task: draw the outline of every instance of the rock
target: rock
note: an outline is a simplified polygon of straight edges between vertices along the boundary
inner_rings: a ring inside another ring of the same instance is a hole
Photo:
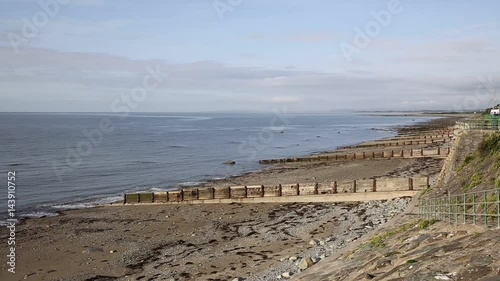
[[[320,256],[319,259],[323,260],[324,259],[327,257],[326,254],[324,254]]]
[[[308,257],[307,258],[303,258],[299,263],[298,266],[300,270],[305,270],[313,265],[314,265],[314,263],[312,259]]]
[[[367,273],[365,276],[365,279],[371,280],[375,278],[377,276],[370,274]]]
[[[289,261],[293,261],[291,262],[296,261],[298,260],[298,257],[294,256],[291,256],[289,259]]]
[[[322,246],[323,246],[327,243],[325,241],[321,241],[318,243]]]
[[[236,162],[232,160],[227,160],[229,161],[224,162],[224,164],[229,165],[235,165],[236,163]]]
[[[290,272],[286,272],[282,274],[282,277],[287,278],[292,278],[290,277],[294,274]]]
[[[95,253],[101,252],[105,251],[101,248],[93,247],[87,247],[86,249],[81,252],[84,254],[86,254]]]
[[[235,278],[231,281],[243,281],[246,279],[239,277]]]
[[[281,257],[279,261],[282,262],[283,262],[289,258],[283,257],[282,258]]]
[[[318,244],[318,240],[314,239],[313,239],[308,243],[313,246],[319,245]]]
[[[111,250],[110,253],[112,254],[118,252],[115,250]]]

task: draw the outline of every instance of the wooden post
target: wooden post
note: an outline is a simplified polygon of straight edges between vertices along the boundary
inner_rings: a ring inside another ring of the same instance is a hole
[[[413,189],[413,178],[408,178],[408,182],[409,190],[412,191]]]
[[[391,158],[395,157],[394,156],[394,150],[391,150]]]
[[[356,193],[357,187],[357,182],[355,179],[353,182],[353,193]]]
[[[264,185],[261,185],[261,197],[264,197],[265,193],[265,189],[264,191],[265,187]]]
[[[375,153],[376,152],[372,151],[372,158],[375,159]]]
[[[424,154],[423,149],[422,147],[420,151],[422,157]]]
[[[247,198],[248,196],[248,192],[246,184],[244,187],[244,198]]]
[[[411,149],[410,152],[410,157],[414,156],[413,155],[413,149]]]
[[[429,188],[430,188],[430,178],[428,175],[426,178],[426,187]]]
[[[156,202],[155,201],[155,194],[153,191],[151,195],[152,199],[152,203]]]
[[[437,149],[437,154],[440,155],[441,155],[441,149],[439,146]]]
[[[231,188],[229,185],[228,190],[228,198],[231,198]]]
[[[140,199],[141,195],[140,197],[140,193],[137,193],[137,197],[138,199],[137,200],[139,204],[141,200]]]
[[[298,197],[300,194],[300,185],[298,182],[296,185],[296,193]]]
[[[279,189],[279,193],[278,191],[280,198],[282,195],[282,186],[280,183],[278,187]]]
[[[366,154],[367,153],[363,152],[363,159],[366,159]]]
[[[184,192],[182,189],[180,193],[181,197],[181,200],[179,201],[184,201]]]
[[[316,182],[314,185],[314,194],[318,195],[316,194],[318,194],[319,183]]]
[[[212,188],[212,199],[215,199],[215,188]]]
[[[170,200],[170,196],[168,191],[166,197],[167,197],[166,200],[168,203]]]
[[[127,199],[126,194],[124,194],[123,197],[123,204],[125,205],[127,202],[126,197]]]
[[[375,192],[377,191],[376,185],[378,185],[376,183],[376,181],[377,183],[376,178],[374,178],[373,181],[372,191]]]
[[[334,181],[333,193],[336,194],[337,192],[337,181]]]

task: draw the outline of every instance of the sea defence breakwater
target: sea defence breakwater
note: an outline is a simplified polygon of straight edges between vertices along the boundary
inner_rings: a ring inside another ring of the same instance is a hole
[[[439,165],[451,152],[451,144],[455,137],[454,128],[450,127],[433,128],[425,127],[425,130],[412,130],[405,132],[400,131],[400,135],[338,148],[333,152],[303,157],[260,160],[259,164],[275,164],[298,163],[292,165],[307,165],[307,162],[317,162],[328,163],[332,161],[338,161],[344,163],[367,160],[380,161],[380,159],[405,159],[405,161],[418,161],[425,164],[409,173],[395,171],[392,175],[378,176],[360,179],[345,179],[345,175],[338,175],[339,180],[331,176],[321,183],[322,176],[316,181],[282,184],[278,181],[271,184],[264,179],[256,179],[237,182],[216,183],[212,185],[201,187],[188,187],[172,191],[124,194],[123,203],[127,205],[142,204],[192,204],[215,203],[283,203],[316,202],[348,202],[392,199],[396,197],[414,196],[419,190],[427,189],[434,180],[434,172],[430,169],[425,173],[427,165]],[[285,177],[280,180],[286,181],[290,180]],[[434,163],[428,159],[435,159]],[[432,180],[428,176],[432,174]]]
[[[282,184],[274,186],[266,186],[262,185],[195,188],[187,188],[179,190],[165,192],[133,193],[124,195],[124,204],[175,204],[186,203],[190,204],[211,203],[231,203],[235,202],[242,203],[285,202],[339,202],[380,200],[415,195],[418,191],[427,189],[429,185],[429,177],[424,175],[419,177],[397,178],[384,178],[349,180],[342,180],[326,183]]]

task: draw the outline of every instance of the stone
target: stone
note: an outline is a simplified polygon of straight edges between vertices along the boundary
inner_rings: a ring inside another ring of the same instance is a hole
[[[286,272],[282,274],[282,277],[287,278],[292,278],[290,277],[294,274],[290,272]]]
[[[95,253],[101,252],[105,251],[101,248],[93,247],[87,247],[86,249],[81,252],[84,254],[86,254]]]
[[[235,278],[231,281],[243,281],[246,279],[239,277]]]
[[[318,240],[314,239],[313,239],[308,243],[313,246],[319,245],[318,244]]]
[[[367,273],[365,276],[365,279],[371,280],[375,278],[377,276],[370,274]]]
[[[291,262],[296,261],[298,260],[298,257],[294,256],[293,256],[289,258],[289,261],[293,261]]]
[[[229,160],[225,162],[224,163],[224,164],[229,165],[234,165],[237,163],[233,160]]]
[[[307,258],[302,258],[298,265],[298,267],[300,270],[304,270],[310,267],[315,264],[311,258],[307,257]]]

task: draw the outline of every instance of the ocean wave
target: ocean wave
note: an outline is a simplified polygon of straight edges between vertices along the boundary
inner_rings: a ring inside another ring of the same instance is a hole
[[[23,214],[22,217],[33,218],[51,217],[57,216],[58,214],[53,212],[35,211],[37,212],[26,213],[28,214]]]

